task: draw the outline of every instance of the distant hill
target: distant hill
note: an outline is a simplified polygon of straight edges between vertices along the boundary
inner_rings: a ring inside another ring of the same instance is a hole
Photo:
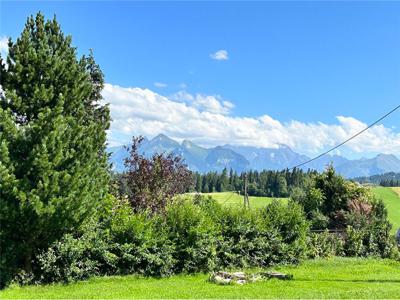
[[[156,153],[172,153],[182,156],[190,169],[202,173],[210,171],[215,171],[220,172],[225,168],[234,170],[238,172],[251,169],[256,170],[280,170],[292,167],[308,160],[309,157],[295,152],[286,145],[280,145],[275,148],[261,148],[249,146],[226,145],[209,148],[202,147],[188,140],[179,143],[165,135],[161,134],[150,140],[145,139],[140,147],[139,151],[146,156],[149,157]],[[332,163],[338,172],[347,178],[364,177],[391,172],[400,172],[400,160],[394,155],[380,154],[375,157],[370,159],[366,159],[350,160],[337,155],[327,155],[304,166],[303,169],[314,169],[318,171],[324,170],[328,164]],[[128,153],[124,146],[114,147],[108,149],[111,154],[110,159],[113,164],[114,171],[120,172],[124,170],[123,160],[127,157]]]

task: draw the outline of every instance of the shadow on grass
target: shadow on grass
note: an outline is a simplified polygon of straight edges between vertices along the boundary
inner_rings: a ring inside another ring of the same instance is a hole
[[[347,282],[358,283],[356,282],[363,283],[400,283],[400,279],[375,279],[329,279],[294,279],[297,281],[317,282]]]

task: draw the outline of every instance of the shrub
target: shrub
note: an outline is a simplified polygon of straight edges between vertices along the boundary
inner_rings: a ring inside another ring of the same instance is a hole
[[[110,233],[114,247],[113,252],[118,257],[117,266],[118,273],[123,274],[130,274],[134,273],[141,274],[148,276],[165,276],[171,274],[174,265],[173,252],[174,247],[168,238],[167,232],[160,217],[156,216],[151,217],[144,213],[137,213],[133,214],[131,209],[127,203],[123,203],[115,212],[110,227]]]
[[[37,256],[37,261],[38,267],[36,280],[43,283],[56,282],[68,282],[78,280],[86,279],[93,276],[101,274],[107,274],[106,270],[115,270],[115,265],[117,257],[109,251],[109,245],[103,235],[98,229],[94,230],[93,229],[88,231],[80,237],[76,237],[71,234],[65,234],[61,240],[56,242],[46,251]]]
[[[171,274],[174,261],[172,256],[173,248],[161,221],[156,217],[149,218],[145,213],[133,214],[128,203],[108,197],[98,209],[97,220],[87,223],[81,231],[74,234],[66,234],[58,241],[54,243],[45,251],[38,255],[35,261],[35,281],[42,282],[67,282],[84,279],[97,275],[126,274],[142,274],[148,276],[165,276]]]
[[[308,229],[308,224],[299,205],[292,203],[284,205],[276,201],[269,205],[263,210],[251,210],[232,208],[223,210],[219,217],[221,236],[218,245],[218,265],[225,267],[261,267],[281,263],[295,263],[304,257],[304,251],[306,248],[306,236]]]
[[[189,201],[182,200],[168,206],[165,218],[165,224],[168,231],[168,237],[170,241],[174,246],[173,256],[175,263],[173,268],[175,272],[202,272],[214,269],[216,256],[216,236],[217,234],[215,225],[212,220],[200,207],[193,204]]]
[[[323,258],[335,256],[341,256],[343,253],[343,238],[339,235],[335,233],[330,233],[327,229],[323,232],[319,233],[311,232],[307,238],[308,252],[308,257],[313,258]]]
[[[260,266],[269,264],[272,258],[270,256],[272,246],[271,242],[275,241],[275,245],[280,245],[276,232],[269,231],[267,227],[262,225],[261,214],[244,209],[230,208],[232,209],[225,209],[220,216],[220,230],[221,234],[218,243],[218,265],[224,267],[237,267]]]
[[[382,201],[373,201],[368,205],[363,208],[359,205],[355,205],[356,209],[353,209],[343,215],[347,225],[345,243],[345,254],[348,256],[376,256],[384,258],[391,257],[394,252],[396,247],[394,238],[390,231],[391,229],[391,225],[387,219],[387,212]]]
[[[309,229],[309,222],[306,221],[302,207],[291,200],[288,204],[283,204],[278,201],[274,201],[266,207],[263,215],[267,222],[271,224],[272,228],[277,230],[284,244],[287,249],[280,259],[280,261],[288,263],[295,263],[305,257],[305,251],[307,247],[306,240]]]

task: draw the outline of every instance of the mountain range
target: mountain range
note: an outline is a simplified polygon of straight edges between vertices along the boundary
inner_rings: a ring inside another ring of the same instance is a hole
[[[202,173],[212,171],[220,172],[225,168],[234,170],[240,172],[247,170],[280,170],[298,165],[310,159],[309,157],[295,152],[285,145],[280,145],[275,148],[261,148],[249,146],[226,145],[218,146],[211,148],[204,148],[188,140],[179,143],[165,135],[161,134],[150,140],[145,138],[138,151],[148,157],[152,156],[155,153],[172,153],[182,156],[190,170]],[[389,172],[400,172],[400,161],[395,155],[389,154],[380,154],[373,158],[366,158],[351,160],[338,155],[326,155],[302,167],[304,170],[313,169],[320,171],[324,170],[328,164],[332,163],[338,173],[348,178],[367,176]],[[122,172],[124,169],[124,160],[129,154],[124,146],[108,148],[110,155],[110,161],[113,165],[114,172]]]

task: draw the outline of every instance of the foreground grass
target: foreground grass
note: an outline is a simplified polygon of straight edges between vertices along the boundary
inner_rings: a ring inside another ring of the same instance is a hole
[[[274,269],[293,274],[295,279],[291,281],[280,281],[275,279],[241,286],[220,286],[207,282],[208,275],[204,274],[190,276],[182,275],[162,279],[146,278],[134,276],[96,278],[85,281],[67,285],[60,285],[17,287],[9,288],[0,293],[0,299],[118,299],[136,299],[140,298],[165,299],[171,299],[184,298],[188,299],[221,298],[239,299],[248,298],[355,298],[374,299],[383,298],[400,299],[400,263],[392,260],[353,259],[345,258],[336,258],[328,260],[316,260],[308,261],[296,267],[288,266]]]
[[[387,207],[389,220],[393,225],[392,231],[395,232],[399,227],[400,229],[400,188],[378,187],[374,187],[373,191],[375,195],[378,199],[382,199]]]
[[[232,206],[243,206],[243,195],[240,195],[234,192],[220,192],[218,193],[210,193],[204,194],[210,196],[217,201],[223,205]],[[279,198],[263,197],[249,196],[249,201],[251,209],[252,208],[260,208],[264,207],[275,199],[285,201],[287,201],[287,198]]]

